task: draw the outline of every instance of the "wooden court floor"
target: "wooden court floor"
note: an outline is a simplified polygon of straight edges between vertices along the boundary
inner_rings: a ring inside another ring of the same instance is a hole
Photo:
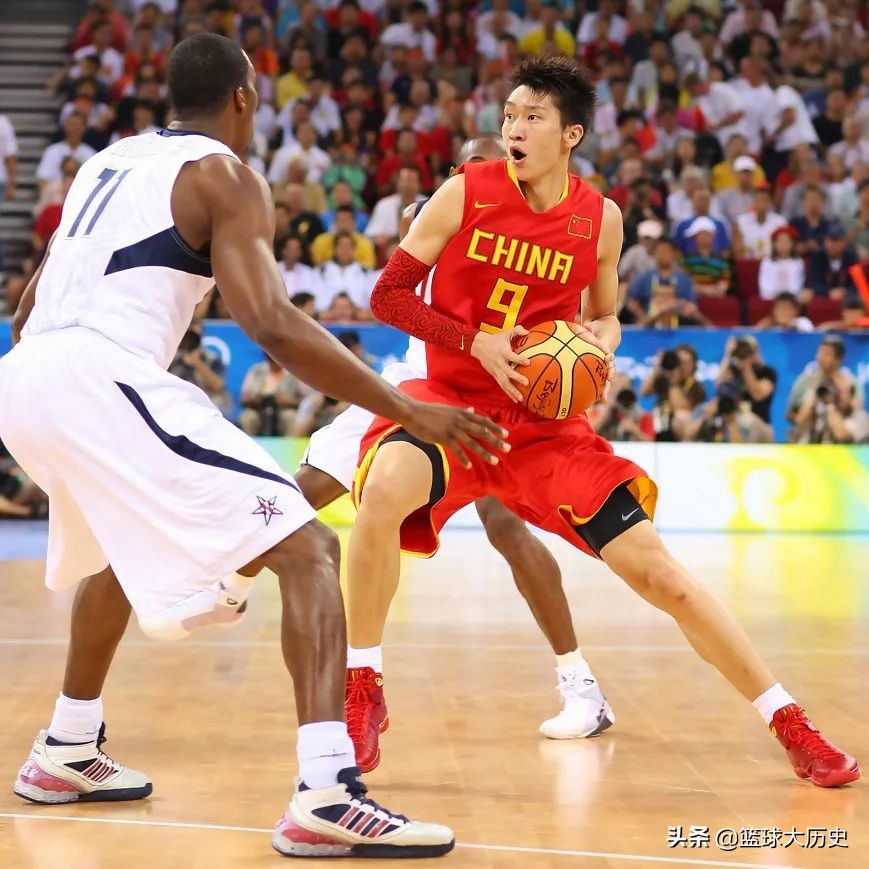
[[[382,766],[367,778],[374,797],[398,811],[451,824],[460,846],[439,865],[455,867],[587,867],[593,869],[669,866],[760,866],[853,869],[869,866],[869,782],[827,792],[798,781],[754,710],[689,651],[672,622],[637,599],[601,566],[554,541],[584,651],[617,713],[617,724],[597,740],[552,743],[537,735],[537,725],[557,710],[551,657],[502,564],[477,531],[448,532],[440,556],[428,562],[408,559],[387,635],[385,684],[393,726],[384,737]],[[294,771],[294,716],[278,642],[278,595],[271,577],[261,576],[246,624],[232,632],[213,632],[177,646],[148,642],[131,625],[105,694],[109,753],[150,774],[156,790],[146,802],[50,807],[28,805],[11,794],[11,784],[37,729],[47,725],[60,682],[70,597],[44,591],[39,561],[0,561],[0,867],[17,869],[253,869],[290,865],[270,849],[269,832],[289,795]],[[831,739],[857,754],[869,772],[869,537],[677,535],[667,539],[678,556],[737,611],[785,684]],[[667,847],[669,827],[709,828],[710,848]],[[778,842],[778,847],[717,848],[715,835],[724,828]],[[773,830],[797,831],[797,843],[783,849]],[[847,847],[830,847],[830,830],[845,830]]]

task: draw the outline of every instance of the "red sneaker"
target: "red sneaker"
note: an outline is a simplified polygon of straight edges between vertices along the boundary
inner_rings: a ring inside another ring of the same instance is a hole
[[[369,667],[348,668],[345,701],[345,714],[349,734],[354,745],[357,763],[363,773],[369,772],[378,766],[380,759],[379,735],[387,730],[389,725],[388,713],[383,692],[383,676]]]
[[[818,787],[837,787],[859,779],[861,775],[856,759],[837,748],[824,738],[808,718],[804,710],[796,704],[790,704],[776,711],[769,728],[785,749],[797,776],[809,780]]]

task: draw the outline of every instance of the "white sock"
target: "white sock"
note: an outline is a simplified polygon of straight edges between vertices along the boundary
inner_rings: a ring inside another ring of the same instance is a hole
[[[760,714],[764,720],[767,726],[769,726],[776,711],[790,704],[795,704],[796,702],[792,696],[784,690],[780,683],[776,683],[754,700],[752,704]]]
[[[559,676],[574,672],[591,673],[590,667],[583,657],[580,650],[576,650],[560,655],[556,655],[556,669]]]
[[[48,735],[59,741],[69,743],[85,743],[95,741],[99,732],[103,719],[103,705],[101,697],[91,700],[70,699],[61,693],[56,702],[55,711],[48,729]]]
[[[355,648],[348,645],[347,660],[347,664],[348,668],[370,667],[375,673],[382,674],[383,668],[382,645],[365,648]]]
[[[233,573],[222,580],[223,587],[227,592],[229,596],[240,601],[245,601],[248,597],[255,581],[256,577],[245,577],[237,573]]]
[[[356,766],[354,748],[347,731],[346,723],[338,721],[312,723],[300,726],[298,730],[297,750],[300,778],[310,789],[326,788],[338,784],[337,773],[344,769]]]

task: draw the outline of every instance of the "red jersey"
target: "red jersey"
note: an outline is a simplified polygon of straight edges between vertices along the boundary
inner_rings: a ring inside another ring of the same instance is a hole
[[[579,311],[581,293],[597,275],[597,247],[603,212],[603,196],[575,175],[569,175],[560,203],[540,214],[532,210],[523,196],[511,166],[504,160],[466,164],[461,170],[465,176],[465,198],[461,228],[439,257],[431,279],[431,305],[435,310],[463,323],[493,334],[520,324],[527,328],[552,319],[573,320]],[[471,355],[430,345],[426,348],[429,380],[446,385],[463,396],[479,396],[489,405],[511,403],[491,375]]]

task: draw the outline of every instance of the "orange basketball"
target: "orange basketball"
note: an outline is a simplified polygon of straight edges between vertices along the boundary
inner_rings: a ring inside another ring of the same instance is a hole
[[[514,384],[523,395],[525,406],[534,413],[547,419],[566,419],[580,415],[602,398],[608,371],[604,352],[579,336],[580,327],[572,322],[560,320],[542,323],[529,330],[529,334],[515,339],[513,345],[515,352],[529,361],[529,365],[518,368],[528,381],[528,386]]]

